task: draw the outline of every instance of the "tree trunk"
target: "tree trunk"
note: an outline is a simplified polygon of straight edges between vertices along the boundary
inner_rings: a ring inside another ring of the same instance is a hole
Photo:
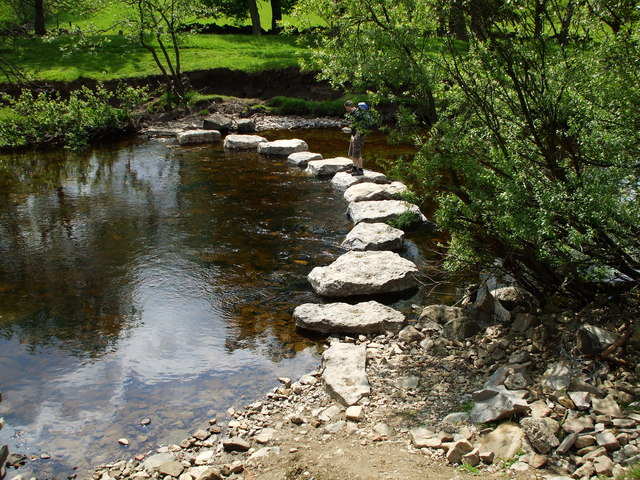
[[[543,23],[546,10],[546,0],[537,0],[535,4],[534,21],[534,37],[538,38],[542,35],[543,31]]]
[[[44,36],[46,33],[45,23],[44,6],[44,0],[35,0],[34,7],[34,30],[36,35],[40,36]]]
[[[574,12],[575,5],[573,1],[571,0],[567,4],[564,18],[562,20],[561,30],[559,34],[559,40],[562,45],[566,45],[568,41],[569,35],[569,31]]]
[[[450,12],[449,23],[449,31],[454,34],[456,39],[464,41],[468,41],[468,36],[466,24],[464,16],[464,12],[460,1],[455,1],[452,5]]]
[[[260,35],[261,31],[260,18],[257,4],[257,0],[248,0],[250,14],[252,26],[253,35]]]
[[[282,21],[282,13],[281,0],[271,0],[272,22],[271,26],[272,32],[276,32],[278,28],[278,21]]]

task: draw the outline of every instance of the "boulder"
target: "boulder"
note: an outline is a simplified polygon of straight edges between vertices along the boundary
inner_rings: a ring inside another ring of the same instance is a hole
[[[252,119],[248,118],[244,118],[242,119],[238,119],[236,123],[238,133],[251,133],[256,131],[256,125],[254,121]]]
[[[379,184],[367,182],[356,184],[348,188],[344,193],[344,197],[347,202],[372,201],[387,200],[401,200],[401,194],[407,191],[407,187],[402,182],[395,181],[390,184]]]
[[[468,317],[462,317],[456,318],[448,322],[443,326],[442,335],[446,339],[454,341],[462,341],[475,335],[481,331],[482,329],[479,323],[475,321],[472,317],[466,316]]]
[[[359,223],[348,233],[344,241],[342,242],[341,247],[347,250],[366,251],[401,250],[404,243],[404,232],[384,223]]]
[[[502,459],[512,459],[522,447],[522,443],[524,435],[522,428],[514,422],[505,422],[500,425],[492,432],[481,438],[478,444],[478,448],[480,452],[493,452],[495,460]]]
[[[199,144],[212,143],[218,141],[221,137],[221,133],[216,130],[189,130],[181,132],[176,135],[176,139],[180,145],[195,144]]]
[[[494,297],[508,310],[512,310],[518,307],[524,307],[530,310],[535,306],[539,304],[538,303],[534,296],[526,290],[517,286],[510,286],[506,287],[503,287],[496,289],[491,292]]]
[[[577,347],[583,354],[588,355],[599,354],[615,343],[620,337],[620,335],[592,325],[587,324],[580,327],[577,332]]]
[[[230,150],[257,150],[259,144],[269,142],[266,138],[256,135],[227,135],[224,140],[223,145],[225,149]]]
[[[323,368],[322,376],[328,392],[337,400],[345,406],[354,405],[364,397],[370,395],[370,385],[365,371],[366,361],[366,345],[359,345],[334,342],[323,354],[322,358]]]
[[[307,143],[299,139],[291,139],[289,140],[278,140],[259,144],[257,150],[259,154],[271,156],[288,156],[293,153],[309,150]]]
[[[511,318],[509,311],[505,309],[497,299],[489,292],[488,288],[485,283],[483,286],[478,289],[475,295],[475,299],[474,306],[478,312],[483,312],[491,316],[484,323],[488,324],[495,323],[506,323],[510,322]]]
[[[214,113],[203,120],[203,129],[208,130],[217,130],[223,132],[229,131],[233,126],[233,120],[231,117],[218,113]]]
[[[520,424],[523,429],[528,440],[535,449],[540,453],[545,454],[549,452],[560,445],[560,441],[555,435],[559,428],[559,423],[551,418],[529,417],[521,419]]]
[[[311,175],[321,177],[334,176],[337,172],[342,171],[353,164],[349,158],[341,157],[336,157],[336,158],[308,161],[306,172]]]
[[[287,163],[294,165],[298,167],[305,168],[309,161],[321,160],[324,158],[321,154],[304,151],[302,152],[297,152],[290,154],[287,158]]]
[[[403,314],[391,308],[374,301],[369,301],[352,305],[345,303],[315,304],[309,303],[300,305],[294,309],[293,316],[297,327],[324,333],[342,333],[354,335],[374,333],[397,332],[404,326],[405,318]]]
[[[428,221],[416,205],[400,200],[384,200],[380,201],[369,201],[353,202],[349,204],[347,213],[354,223],[367,222],[371,223],[395,221],[401,216],[413,215],[412,223],[424,223]]]
[[[470,414],[470,420],[475,423],[488,423],[510,417],[519,413],[523,413],[529,411],[529,406],[527,402],[501,385],[497,385],[483,389],[473,394],[474,405]]]
[[[308,276],[308,280],[317,294],[330,297],[344,297],[358,295],[367,295],[398,292],[418,287],[418,269],[414,263],[401,257],[397,254],[389,251],[375,252],[359,252],[351,251],[341,256],[333,263],[324,267],[315,267]]]
[[[435,433],[429,429],[420,427],[421,428],[415,428],[410,431],[411,442],[415,448],[440,448],[442,445],[442,439]]]
[[[357,184],[367,183],[384,184],[388,183],[387,177],[381,173],[365,169],[363,171],[363,175],[354,176],[347,172],[343,171],[339,171],[332,177],[331,182],[336,188],[345,189]]]

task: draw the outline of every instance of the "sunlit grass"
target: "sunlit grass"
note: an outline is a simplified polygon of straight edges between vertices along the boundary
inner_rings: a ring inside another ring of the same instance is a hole
[[[143,76],[159,74],[158,69],[149,53],[134,42],[130,42],[125,36],[109,35],[82,37],[68,35],[55,38],[49,41],[37,39],[0,40],[0,54],[5,60],[20,66],[30,78],[44,80],[72,81],[82,77],[100,80]],[[296,45],[295,38],[283,36],[218,35],[193,35],[185,38],[181,51],[183,72],[202,69],[223,68],[251,72],[296,66],[300,55],[305,55],[305,50]]]

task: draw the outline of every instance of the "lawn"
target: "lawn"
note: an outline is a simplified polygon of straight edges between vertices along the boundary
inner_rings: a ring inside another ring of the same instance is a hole
[[[0,39],[0,55],[4,60],[21,66],[29,78],[44,80],[71,81],[84,77],[99,80],[144,76],[158,74],[158,69],[149,53],[134,42],[128,41],[127,37],[118,35],[102,35],[86,36],[67,35],[45,40],[37,38]],[[251,72],[296,66],[300,55],[304,55],[305,51],[297,45],[293,37],[284,36],[216,35],[192,35],[185,38],[182,51],[182,71],[217,68],[227,68]]]

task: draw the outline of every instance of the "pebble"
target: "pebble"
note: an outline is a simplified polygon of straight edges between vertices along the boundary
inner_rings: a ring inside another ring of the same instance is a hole
[[[130,444],[130,441],[126,438],[121,438],[117,441],[122,445],[127,446]]]

